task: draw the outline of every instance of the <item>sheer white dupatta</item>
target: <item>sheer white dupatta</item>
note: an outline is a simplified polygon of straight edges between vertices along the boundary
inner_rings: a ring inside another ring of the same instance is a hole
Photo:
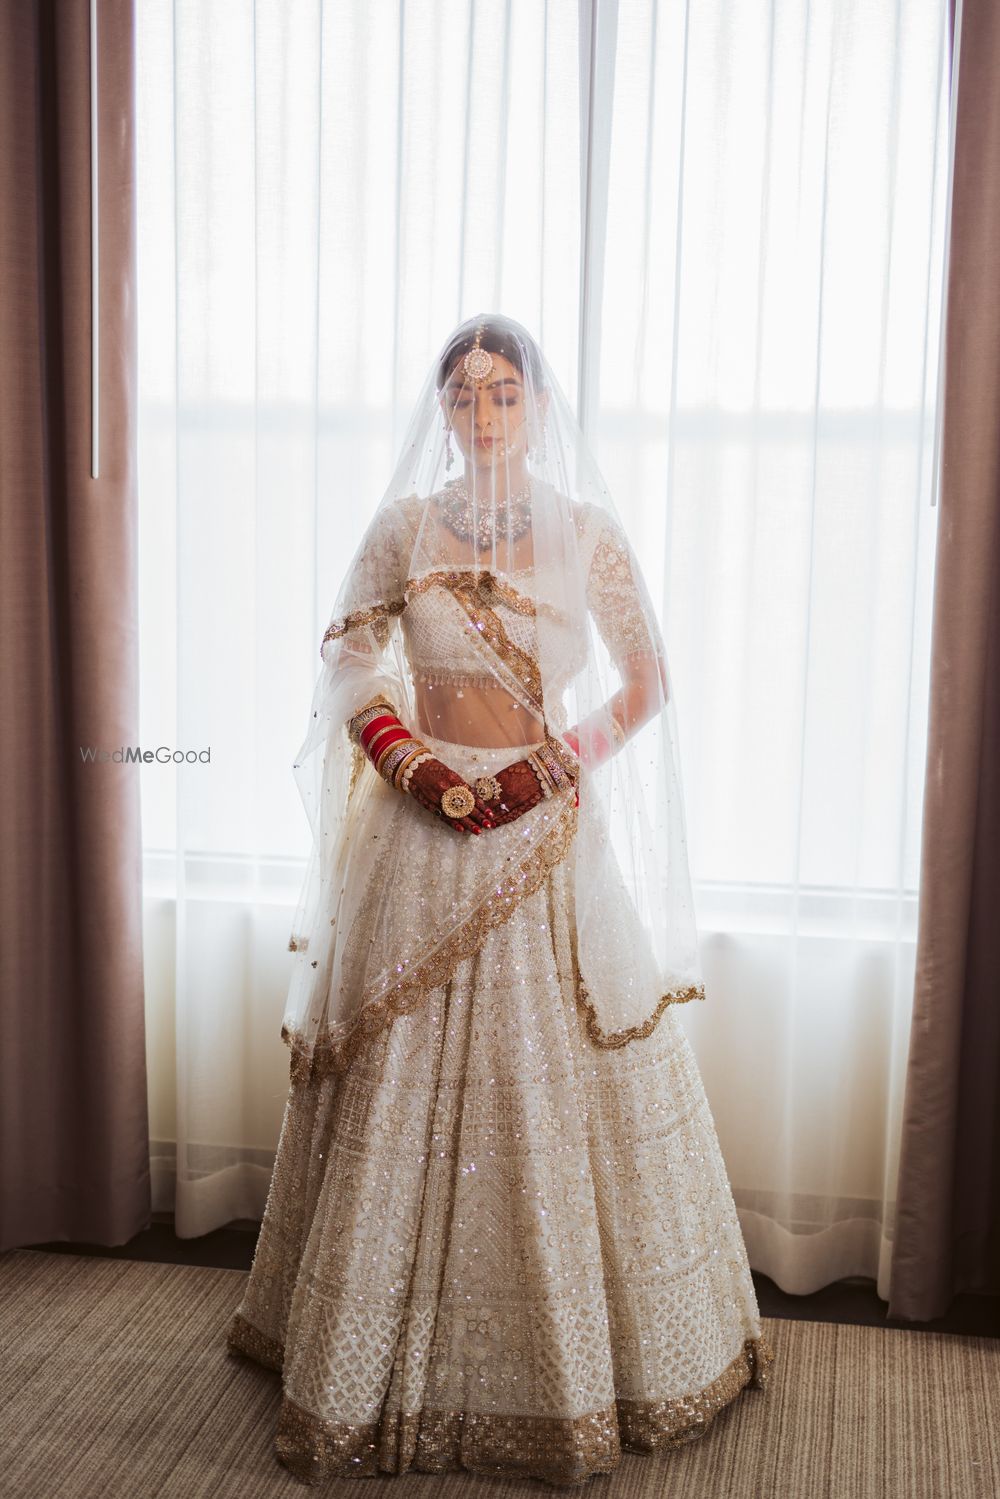
[[[526,330],[510,319],[484,314],[456,328],[439,351],[418,396],[396,468],[346,576],[322,642],[322,664],[295,773],[313,832],[313,851],[290,940],[296,959],[282,1028],[298,1075],[342,1069],[366,1037],[419,1004],[563,861],[570,861],[576,933],[573,982],[594,1044],[619,1047],[649,1035],[668,1004],[703,996],[687,860],[673,698],[660,629],[638,566],[582,433],[545,357]],[[511,763],[546,741],[568,772],[542,801],[517,821],[484,834],[469,859],[465,836],[380,780],[349,737],[347,723],[362,707],[388,702],[417,739],[508,747]],[[455,871],[438,901],[412,886],[414,839],[433,840],[439,867]],[[413,910],[400,920],[403,899]]]

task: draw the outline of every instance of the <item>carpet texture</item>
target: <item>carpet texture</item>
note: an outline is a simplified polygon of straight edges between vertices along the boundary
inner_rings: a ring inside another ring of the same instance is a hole
[[[414,1499],[580,1493],[592,1499],[978,1499],[1000,1495],[1000,1340],[839,1324],[765,1320],[763,1328],[778,1356],[766,1391],[744,1391],[699,1440],[674,1451],[625,1455],[613,1474],[596,1476],[576,1490],[556,1490],[536,1481],[412,1473],[364,1480],[341,1479],[311,1490],[278,1465],[271,1450],[280,1396],[280,1376],[225,1353],[226,1324],[241,1298],[245,1275],[239,1271],[17,1250],[0,1255],[0,1494],[6,1499],[298,1499],[310,1493]]]

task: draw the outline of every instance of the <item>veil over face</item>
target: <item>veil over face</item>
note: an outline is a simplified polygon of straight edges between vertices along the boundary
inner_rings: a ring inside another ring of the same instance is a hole
[[[321,646],[321,667],[294,772],[313,831],[313,847],[289,945],[295,955],[282,1032],[299,1071],[341,1069],[368,1035],[421,1003],[562,861],[569,861],[575,910],[574,983],[593,1043],[615,1048],[648,1036],[669,1004],[703,996],[687,858],[672,686],[660,627],[639,568],[588,445],[547,360],[528,331],[512,319],[486,313],[452,331],[425,375],[393,473],[339,591]],[[448,764],[450,744],[509,764],[543,741],[577,731],[580,779],[511,823],[470,840],[381,781],[347,734],[351,716],[382,699],[391,704],[409,730]],[[414,876],[421,858],[432,860],[434,881]]]

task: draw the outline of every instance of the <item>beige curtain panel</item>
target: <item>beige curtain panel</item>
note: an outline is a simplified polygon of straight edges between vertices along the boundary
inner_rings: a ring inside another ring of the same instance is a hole
[[[1000,11],[992,0],[966,0],[959,12],[957,115],[945,355],[943,439],[916,981],[903,1130],[889,1315],[924,1320],[944,1314],[956,1293],[1000,1293],[1000,921],[1000,422],[1000,91]]]
[[[99,478],[92,478],[91,157],[91,46],[88,5],[68,2],[4,5],[0,11],[0,249],[4,275],[0,287],[0,672],[0,819],[5,832],[0,870],[0,1248],[58,1240],[120,1245],[149,1223],[150,1201],[142,975],[139,771],[110,757],[138,739],[135,432],[136,362],[133,31],[132,0],[102,0],[99,10],[97,118],[99,177]]]

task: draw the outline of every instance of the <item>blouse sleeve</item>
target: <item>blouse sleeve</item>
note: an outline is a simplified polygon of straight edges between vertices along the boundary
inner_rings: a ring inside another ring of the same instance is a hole
[[[599,514],[589,521],[594,538],[587,578],[587,602],[599,633],[616,665],[620,668],[631,658],[652,656],[663,660],[664,648],[659,623],[635,555],[620,524],[611,515]]]
[[[341,607],[324,634],[321,649],[322,658],[329,659],[329,642],[354,637],[353,643],[363,648],[383,651],[388,643],[394,618],[404,609],[405,571],[403,567],[401,539],[402,511],[400,506],[391,506],[376,515],[363,539],[341,592]]]
[[[405,562],[409,560],[403,533],[405,518],[402,506],[393,505],[380,512],[372,522],[355,557],[341,593],[338,610],[324,634],[320,650],[330,684],[330,704],[336,703],[335,717],[345,722],[373,700],[382,699],[401,705],[402,688],[398,663],[388,648],[396,621],[405,606]]]

